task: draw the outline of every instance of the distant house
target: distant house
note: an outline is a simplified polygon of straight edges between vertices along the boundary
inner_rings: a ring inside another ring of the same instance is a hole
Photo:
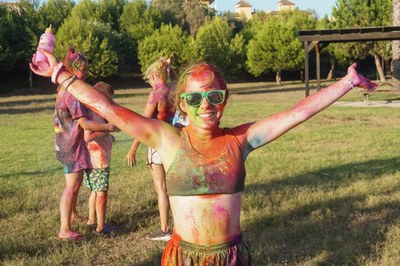
[[[201,2],[209,7],[214,1],[215,0],[208,0],[206,1],[204,0]]]
[[[243,19],[247,20],[251,19],[253,15],[255,12],[253,9],[252,4],[251,6],[250,1],[246,1],[242,0],[238,2],[237,2],[235,6],[235,11],[232,15],[239,19]],[[282,0],[277,2],[277,10],[266,12],[272,15],[277,15],[279,12],[284,11],[294,10],[297,8],[295,4],[290,1],[286,0]]]
[[[294,10],[296,6],[295,4],[287,0],[282,0],[278,2],[278,11],[290,10]]]
[[[17,2],[0,2],[0,4],[4,6],[7,9],[11,11],[16,11],[19,15],[20,13],[20,9]]]
[[[237,16],[244,18],[246,20],[248,20],[252,18],[252,13],[253,13],[252,9],[252,5],[246,1],[242,1],[244,0],[240,1],[235,5],[235,8]]]

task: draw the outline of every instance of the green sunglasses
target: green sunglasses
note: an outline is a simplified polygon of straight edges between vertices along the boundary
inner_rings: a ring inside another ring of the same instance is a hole
[[[180,99],[185,99],[186,103],[190,106],[196,107],[200,106],[202,102],[204,97],[206,97],[208,102],[213,105],[217,105],[222,104],[225,100],[226,90],[209,90],[211,91],[201,92],[192,92],[180,94]]]
[[[72,63],[73,68],[78,71],[81,72],[82,72],[82,70],[88,67],[88,62],[87,60],[82,53],[79,53]],[[79,60],[81,61],[78,61]]]

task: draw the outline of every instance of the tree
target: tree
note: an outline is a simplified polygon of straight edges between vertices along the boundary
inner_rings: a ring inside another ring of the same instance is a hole
[[[43,3],[39,10],[39,14],[43,17],[44,22],[47,26],[51,24],[55,30],[56,30],[61,27],[62,24],[64,20],[65,19],[70,15],[71,11],[75,4],[74,1],[70,0],[47,0],[49,1]]]
[[[113,30],[119,31],[120,27],[120,25],[119,20],[123,12],[123,9],[126,3],[125,0],[109,0],[105,1],[99,1],[99,5],[97,13],[101,20],[105,23],[110,25]]]
[[[162,16],[162,22],[165,24],[177,25],[181,27],[184,31],[189,31],[185,22],[185,12],[184,10],[185,0],[173,0],[175,1],[167,0],[159,0],[152,2],[152,5],[160,11]]]
[[[215,12],[212,10],[206,7],[198,1],[192,1],[194,2],[189,2],[185,4],[183,9],[185,14],[185,19],[186,23],[188,26],[191,36],[195,37],[200,27],[210,20],[215,16]]]
[[[127,54],[126,59],[132,66],[133,64],[135,71],[140,69],[138,62],[138,44],[139,40],[143,40],[147,36],[153,35],[153,32],[161,26],[161,15],[159,10],[150,6],[148,6],[145,0],[135,0],[128,3],[124,6],[122,14],[120,18],[120,31],[124,34],[130,38],[124,38],[127,42]]]
[[[99,8],[97,3],[89,0],[83,0],[71,10],[71,16],[82,19],[83,20],[92,20],[90,19],[97,20],[101,20],[100,15],[98,11]]]
[[[334,18],[334,28],[344,28],[367,27],[387,26],[391,25],[390,19],[391,17],[392,5],[391,0],[376,0],[372,1],[358,0],[338,0],[332,11],[332,14]],[[385,77],[380,61],[381,63],[380,57],[388,58],[390,54],[388,53],[387,42],[368,42],[361,44],[357,43],[339,44],[335,44],[338,58],[346,58],[342,56],[347,53],[351,53],[351,57],[362,59],[365,58],[368,53],[374,57],[377,70],[381,81],[385,81]]]
[[[83,9],[81,3],[73,8],[72,13],[64,22],[56,34],[57,43],[56,44],[54,53],[59,58],[63,58],[68,50],[69,47],[74,47],[78,52],[82,52],[91,62],[89,70],[89,77],[94,78],[102,78],[110,76],[118,71],[119,61],[117,48],[121,40],[121,35],[112,29],[110,25],[100,21],[97,17],[87,19],[86,15],[92,11],[88,10],[84,12],[79,12]],[[82,4],[87,7],[87,2]]]
[[[20,61],[25,64],[31,57],[37,45],[37,37],[30,27],[30,22],[26,20],[22,15],[25,12],[17,9],[9,9],[3,5],[0,5],[0,72],[4,73],[8,73],[14,69],[18,61]]]
[[[233,30],[230,26],[225,18],[215,17],[210,21],[205,23],[199,30],[196,37],[195,42],[196,51],[201,59],[206,60],[218,66],[221,71],[223,72],[226,77],[233,77],[243,70],[245,61],[245,49],[243,36],[239,34],[233,36]]]
[[[196,60],[197,56],[194,52],[193,43],[193,39],[185,33],[182,30],[178,25],[174,26],[170,25],[163,25],[151,35],[144,38],[143,40],[139,41],[138,54],[138,58],[140,62],[142,72],[152,63],[161,56],[168,57],[172,52],[175,55],[174,64],[177,68],[194,60]]]
[[[246,44],[252,39],[253,39],[256,34],[265,23],[270,17],[267,13],[262,11],[257,11],[259,12],[254,13],[251,20],[249,20],[243,25],[243,29],[240,32],[244,37]],[[231,16],[229,12],[224,15],[229,17]]]
[[[36,36],[38,36],[43,33],[43,32],[48,25],[43,24],[43,19],[39,13],[36,11],[38,10],[40,1],[38,0],[22,0],[18,2],[18,13],[24,20],[24,21],[23,25],[27,26]]]
[[[266,20],[259,30],[256,33],[254,37],[249,43],[247,53],[247,65],[250,73],[256,76],[261,75],[264,71],[273,70],[276,74],[276,80],[279,85],[281,81],[281,72],[284,70],[299,70],[302,66],[304,55],[303,46],[296,36],[298,30],[314,28],[317,19],[309,13],[296,10],[295,11],[280,12],[277,16],[272,16]]]

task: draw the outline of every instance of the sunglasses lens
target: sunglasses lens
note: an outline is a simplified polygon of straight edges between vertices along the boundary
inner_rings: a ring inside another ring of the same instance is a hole
[[[220,91],[209,91],[207,95],[207,98],[210,103],[216,105],[220,104],[224,102],[224,92]]]
[[[199,93],[190,93],[186,94],[186,103],[189,105],[193,106],[197,106],[201,104],[202,99],[202,95]]]

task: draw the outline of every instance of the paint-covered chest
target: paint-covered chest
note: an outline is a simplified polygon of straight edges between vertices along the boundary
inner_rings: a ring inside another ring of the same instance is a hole
[[[174,162],[169,169],[166,177],[168,193],[170,196],[177,195],[181,196],[188,195],[217,194],[230,194],[243,191],[244,187],[245,174],[245,168],[242,153],[237,141],[233,136],[226,135],[226,145],[222,152],[211,157],[205,157],[196,152],[191,146],[189,142],[183,138],[181,147]]]

